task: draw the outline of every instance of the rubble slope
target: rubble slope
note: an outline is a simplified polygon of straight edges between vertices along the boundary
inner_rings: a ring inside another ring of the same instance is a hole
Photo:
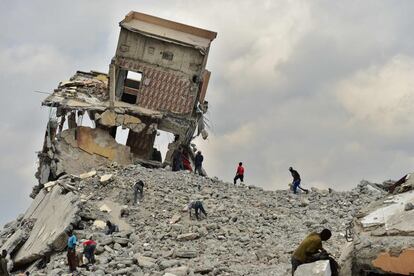
[[[217,179],[198,176],[185,171],[173,172],[163,169],[148,169],[138,165],[120,166],[114,163],[108,167],[100,167],[95,174],[80,176],[66,175],[55,183],[61,187],[75,187],[74,193],[80,198],[79,220],[73,226],[79,239],[83,239],[93,234],[98,243],[97,252],[97,264],[88,271],[84,268],[80,268],[80,275],[170,275],[247,275],[290,275],[290,255],[303,238],[310,232],[328,228],[332,230],[334,236],[326,244],[326,249],[337,258],[345,241],[344,236],[346,227],[361,207],[383,196],[380,190],[369,188],[368,182],[363,182],[350,192],[340,192],[314,189],[308,194],[293,195],[288,190],[266,191],[254,186],[235,186]],[[32,265],[29,269],[37,275],[64,275],[68,271],[65,252],[55,252],[45,268],[39,269]],[[203,201],[208,217],[202,221],[191,220],[183,209],[191,199],[198,199]],[[132,205],[133,195],[132,186],[139,178],[145,182],[145,195],[138,205]],[[100,226],[107,218],[120,225],[120,232],[112,236],[106,236]],[[6,225],[0,234],[0,244],[4,244],[11,235],[19,226],[19,220]],[[100,181],[103,175],[106,175],[104,183]]]

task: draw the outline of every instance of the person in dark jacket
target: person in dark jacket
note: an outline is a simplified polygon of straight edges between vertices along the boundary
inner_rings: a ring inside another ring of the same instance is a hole
[[[182,147],[179,147],[179,148],[175,150],[173,154],[172,171],[179,171],[184,169],[182,157],[182,151],[183,153]]]
[[[242,184],[244,181],[244,169],[242,162],[239,162],[239,166],[238,166],[236,171],[236,175],[234,179],[234,184],[235,186],[237,181],[239,178]]]
[[[206,218],[207,216],[207,214],[203,206],[202,202],[197,200],[198,201],[191,201],[188,205],[188,210],[190,217],[191,220],[192,216],[192,209],[196,210],[195,211],[195,215],[197,220],[200,220],[200,213],[203,213]]]
[[[7,265],[7,261],[6,256],[7,258],[7,252],[6,250],[2,250],[2,253],[0,257],[0,276],[8,276],[10,275],[8,271]]]
[[[292,187],[293,185],[293,191],[295,195],[297,193],[298,188],[307,193],[310,191],[306,189],[304,189],[300,186],[301,180],[299,173],[291,167],[289,167],[289,171],[290,171],[293,178]]]
[[[113,223],[112,223],[108,220],[106,223],[106,232],[105,230],[106,235],[110,235],[114,233],[115,232],[119,232],[119,229],[117,225]]]
[[[202,167],[203,160],[204,158],[201,152],[202,151],[198,151],[195,157],[195,169],[194,171],[195,175],[197,173],[202,176],[204,176],[203,170]]]
[[[138,200],[143,198],[144,186],[144,182],[142,180],[138,180],[134,185],[133,187],[134,193],[134,204],[137,204]]]

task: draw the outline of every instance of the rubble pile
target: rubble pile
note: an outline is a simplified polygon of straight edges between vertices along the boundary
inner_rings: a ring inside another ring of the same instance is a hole
[[[91,72],[89,73],[78,71],[70,80],[65,82],[61,82],[58,87],[54,92],[59,93],[65,98],[76,98],[79,96],[78,93],[82,93],[86,97],[90,98],[93,94],[99,101],[105,101],[109,99],[108,92],[108,77],[106,73]]]
[[[0,245],[9,250],[14,260],[23,260],[15,264],[15,270],[29,270],[37,275],[64,275],[68,273],[66,257],[58,238],[66,230],[73,228],[78,240],[86,239],[92,234],[98,244],[96,252],[97,264],[79,268],[80,275],[268,275],[290,275],[290,255],[303,238],[310,232],[330,228],[334,236],[324,246],[337,259],[345,241],[345,229],[356,215],[361,207],[384,196],[384,191],[374,188],[369,182],[363,182],[350,192],[314,189],[308,194],[293,195],[289,190],[267,191],[257,187],[244,185],[238,186],[212,178],[203,177],[184,171],[172,172],[167,169],[148,169],[138,165],[121,166],[113,163],[85,174],[77,175],[66,175],[55,181],[46,183],[27,212],[15,221],[7,224],[0,234]],[[190,219],[185,207],[190,200],[201,200],[208,214],[207,218],[199,221]],[[53,233],[53,240],[41,238],[46,248],[35,248],[26,244],[41,233],[40,224],[47,228],[48,233]],[[138,179],[145,182],[144,198],[135,206],[132,201],[134,197],[132,186]],[[63,198],[73,201],[75,214],[67,216],[67,209],[62,207],[64,211],[54,210],[55,201],[61,202]],[[105,220],[109,220],[119,226],[120,231],[111,235],[104,235]],[[35,207],[42,208],[45,218],[30,214]],[[25,235],[18,233],[24,229]],[[7,246],[13,242],[13,248]],[[30,223],[29,227],[21,228]]]

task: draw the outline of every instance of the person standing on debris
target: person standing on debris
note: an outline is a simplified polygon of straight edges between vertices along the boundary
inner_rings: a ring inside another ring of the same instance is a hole
[[[90,236],[89,239],[84,242],[83,243],[84,248],[83,252],[88,261],[89,264],[94,264],[95,262],[95,252],[97,243],[94,241],[92,236]]]
[[[77,265],[76,247],[77,243],[77,239],[75,235],[71,229],[68,233],[69,239],[68,237],[67,248],[67,256],[70,273],[76,271]]]
[[[108,220],[106,223],[107,228],[106,229],[106,234],[109,235],[113,234],[115,232],[119,232],[119,229],[117,225],[112,223]]]
[[[0,276],[8,276],[10,275],[8,271],[7,265],[7,261],[6,259],[7,255],[7,251],[6,250],[2,250],[2,253],[0,257]]]
[[[322,241],[328,241],[332,235],[330,229],[324,229],[319,233],[314,232],[310,234],[303,240],[299,246],[294,252],[291,258],[292,270],[292,276],[298,267],[299,266],[306,263],[309,263],[321,260],[329,260],[330,262],[331,271],[333,276],[338,275],[338,265],[334,259],[330,256],[322,246]]]
[[[202,167],[203,160],[204,158],[201,152],[202,151],[198,151],[195,157],[195,162],[194,160],[195,166],[195,168],[194,173],[196,174],[198,173],[199,175],[204,176],[203,170]]]
[[[205,217],[207,217],[207,214],[203,206],[202,202],[197,200],[198,201],[190,201],[190,203],[188,205],[188,210],[190,218],[191,220],[192,216],[192,209],[194,209],[196,218],[198,220],[200,220],[200,212],[204,214]]]
[[[183,166],[182,153],[183,151],[181,146],[176,150],[174,151],[173,155],[173,159],[172,170],[174,171],[178,171],[183,170]]]
[[[143,198],[144,186],[144,182],[142,180],[138,180],[134,185],[133,187],[134,193],[134,205],[138,203],[138,199],[142,199]]]
[[[293,178],[292,187],[294,194],[298,193],[297,192],[297,188],[298,188],[307,193],[309,193],[309,190],[305,189],[304,189],[300,186],[301,180],[299,173],[291,167],[289,167],[289,170]]]
[[[244,167],[242,166],[242,162],[239,162],[239,166],[238,166],[236,171],[236,175],[234,179],[234,184],[235,186],[237,181],[239,178],[242,184],[244,181]]]

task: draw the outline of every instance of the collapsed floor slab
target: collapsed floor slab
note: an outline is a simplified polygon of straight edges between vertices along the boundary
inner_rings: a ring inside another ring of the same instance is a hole
[[[72,224],[76,224],[80,218],[77,216],[80,201],[78,196],[72,192],[66,192],[65,189],[58,185],[52,187],[50,193],[44,189],[37,195],[28,209],[25,213],[22,221],[31,221],[33,224],[30,230],[26,230],[21,228],[16,231],[7,241],[2,247],[12,254],[15,267],[29,264],[51,252],[65,249],[67,236],[65,232]],[[19,247],[14,245],[19,244]]]

